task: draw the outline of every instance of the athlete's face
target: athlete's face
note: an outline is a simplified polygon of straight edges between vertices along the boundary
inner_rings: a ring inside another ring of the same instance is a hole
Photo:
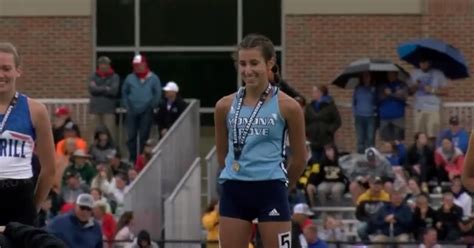
[[[15,65],[14,56],[13,54],[8,53],[0,52],[0,93],[3,92],[7,92],[11,91],[15,84],[17,78],[20,77],[21,73],[20,69]]]
[[[239,72],[244,82],[249,86],[254,86],[268,82],[268,72],[270,71],[274,64],[273,60],[265,61],[260,48],[256,47],[257,48],[243,49],[239,50],[238,56],[239,58]]]

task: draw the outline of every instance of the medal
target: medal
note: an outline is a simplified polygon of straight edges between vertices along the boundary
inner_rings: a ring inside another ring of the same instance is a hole
[[[238,172],[240,170],[240,166],[237,161],[234,161],[232,167],[232,169],[236,172]]]
[[[265,101],[265,100],[270,93],[273,87],[269,83],[268,86],[264,92],[261,95],[245,126],[239,133],[238,130],[238,120],[242,106],[245,93],[245,87],[240,89],[237,95],[237,104],[234,116],[233,133],[233,143],[234,159],[238,160],[240,157],[248,135],[253,122]],[[240,169],[240,165],[234,160],[233,167],[234,171],[238,171]]]

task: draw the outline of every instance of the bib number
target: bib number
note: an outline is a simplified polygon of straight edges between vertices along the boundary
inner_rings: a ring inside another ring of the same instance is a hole
[[[289,232],[285,232],[287,233],[282,233],[278,234],[278,236],[279,248],[291,248],[291,233]]]

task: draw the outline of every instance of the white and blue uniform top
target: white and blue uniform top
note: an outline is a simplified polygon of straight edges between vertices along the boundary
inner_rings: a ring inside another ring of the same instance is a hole
[[[279,180],[287,182],[287,174],[284,163],[285,155],[284,145],[287,128],[286,123],[280,112],[278,97],[279,91],[277,87],[273,87],[271,92],[267,100],[263,105],[254,119],[249,132],[239,159],[235,160],[234,155],[233,132],[235,121],[237,121],[239,135],[244,129],[255,106],[246,106],[242,104],[239,116],[236,120],[235,114],[238,103],[238,97],[243,88],[241,88],[235,97],[226,118],[228,133],[228,152],[225,159],[225,167],[221,173],[218,181],[222,183],[227,180],[254,181]],[[233,167],[234,161],[238,163],[239,169],[234,171]]]
[[[4,127],[4,131],[0,135],[0,179],[27,179],[33,177],[32,166],[32,158],[35,145],[35,140],[36,136],[34,127],[31,118],[28,103],[28,98],[22,94],[18,94],[18,99],[9,116]],[[0,113],[0,124],[3,120],[5,115]]]

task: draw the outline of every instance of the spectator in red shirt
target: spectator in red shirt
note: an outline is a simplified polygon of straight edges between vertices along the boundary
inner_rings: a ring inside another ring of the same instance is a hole
[[[116,224],[117,224],[112,214],[106,212],[106,205],[102,202],[97,201],[94,203],[93,214],[94,218],[101,224],[101,227],[104,241],[107,241],[109,247],[112,247],[115,234],[116,230]]]
[[[156,143],[154,140],[150,139],[146,142],[143,153],[139,155],[135,164],[135,169],[137,173],[141,173],[139,172],[144,168],[151,158],[153,156],[152,151]]]

